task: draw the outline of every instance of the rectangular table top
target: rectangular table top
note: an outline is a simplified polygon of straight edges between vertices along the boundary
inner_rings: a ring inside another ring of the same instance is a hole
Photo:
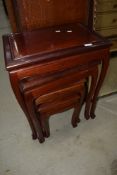
[[[26,64],[45,60],[53,57],[57,57],[66,55],[75,54],[80,52],[84,52],[88,50],[91,50],[96,49],[101,46],[101,47],[106,45],[109,44],[105,39],[99,36],[94,32],[91,32],[88,28],[83,25],[78,23],[73,23],[75,24],[68,24],[46,28],[36,30],[28,32],[18,33],[12,33],[3,37],[4,43],[5,53],[7,52],[8,53],[9,51],[9,54],[5,54],[6,59],[7,67],[9,67],[9,65],[13,68],[14,65],[18,65],[22,66]]]

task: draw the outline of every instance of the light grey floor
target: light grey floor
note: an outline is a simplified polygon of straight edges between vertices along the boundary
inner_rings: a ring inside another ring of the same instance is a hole
[[[117,95],[101,99],[98,104],[96,112],[97,118],[93,120],[86,121],[83,116],[83,109],[81,115],[81,122],[77,128],[73,129],[70,124],[70,117],[72,113],[72,110],[58,115],[56,117],[52,117],[50,121],[51,129],[51,135],[44,144],[39,144],[38,141],[32,141],[30,129],[27,121],[23,113],[17,103],[10,86],[7,72],[5,71],[4,64],[4,59],[3,52],[1,35],[10,31],[9,25],[7,19],[4,14],[2,6],[0,6],[0,175],[67,175],[117,175]]]

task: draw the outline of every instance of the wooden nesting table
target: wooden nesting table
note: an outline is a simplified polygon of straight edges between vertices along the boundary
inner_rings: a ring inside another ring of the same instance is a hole
[[[4,49],[6,68],[8,70],[11,84],[12,88],[17,99],[29,122],[32,132],[33,139],[38,138],[41,143],[45,141],[45,137],[49,137],[50,133],[48,120],[50,116],[56,113],[64,111],[71,108],[75,108],[73,114],[71,121],[73,127],[76,127],[78,122],[80,121],[79,116],[80,111],[84,102],[85,104],[85,110],[84,114],[86,119],[95,118],[95,110],[97,97],[102,84],[105,77],[106,73],[109,63],[109,54],[110,42],[98,35],[94,31],[90,31],[87,27],[79,23],[75,23],[73,24],[68,24],[46,28],[41,29],[29,32],[18,33],[6,35],[3,36]],[[98,70],[98,65],[102,63],[101,71],[99,74]],[[88,81],[91,76],[91,83],[89,88],[88,86]]]

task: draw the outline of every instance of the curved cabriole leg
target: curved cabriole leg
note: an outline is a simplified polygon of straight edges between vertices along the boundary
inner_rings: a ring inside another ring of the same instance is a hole
[[[85,94],[86,96],[86,89],[84,88],[83,87],[82,92],[78,93],[80,94],[80,100],[78,104],[76,105],[73,113],[71,122],[73,127],[77,127],[77,123],[81,122],[80,121],[80,118],[79,117],[82,106],[84,102]]]
[[[97,99],[100,89],[104,80],[105,76],[106,75],[109,64],[109,53],[107,52],[104,56],[102,60],[102,66],[100,75],[96,88],[94,95],[92,99],[92,104],[91,108],[90,113],[91,118],[94,119],[95,117],[95,111]]]
[[[33,104],[34,101],[32,96],[28,94],[25,94],[25,101],[27,106],[28,112],[29,113],[32,120],[33,124],[35,127],[37,135],[37,137],[40,143],[43,143],[45,141],[42,130],[40,122],[38,119],[38,116],[36,114],[34,103]]]
[[[72,117],[71,124],[72,122],[72,125],[74,128],[77,127],[77,123],[81,122],[80,121],[79,115],[81,107],[79,102],[75,107],[74,110]]]
[[[97,66],[92,70],[91,75],[91,83],[89,92],[86,99],[85,114],[85,118],[88,120],[90,117],[90,113],[91,103],[95,90],[97,82],[98,76],[98,66]]]
[[[32,139],[37,139],[37,134],[34,126],[30,116],[28,112],[27,107],[25,104],[24,99],[19,87],[20,86],[19,83],[17,76],[18,75],[14,72],[10,72],[10,74],[9,74],[11,86],[17,100],[19,104],[26,116],[28,120],[30,127],[32,131]]]
[[[41,115],[39,116],[41,121],[41,126],[43,130],[43,133],[44,137],[48,138],[50,136],[50,132],[49,121],[49,117],[43,114],[39,114]]]

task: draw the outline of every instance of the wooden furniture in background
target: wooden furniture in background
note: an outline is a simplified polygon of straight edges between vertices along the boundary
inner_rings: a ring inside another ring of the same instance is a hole
[[[104,36],[109,37],[117,36],[117,1],[115,0],[97,0],[96,2],[95,9],[94,26],[96,30],[97,31]]]
[[[106,37],[107,37],[112,41],[113,45],[111,48],[111,52],[117,52],[117,1],[115,0],[95,0],[95,5],[94,22],[94,28],[97,32]]]
[[[6,8],[8,15],[9,20],[10,22],[11,28],[13,32],[18,32],[19,30],[17,25],[16,18],[17,14],[15,12],[15,6],[13,5],[13,1],[11,0],[3,0],[4,2],[4,4]]]
[[[93,23],[93,1],[91,0],[78,0],[80,1],[74,0],[61,0],[63,1],[57,0],[35,0],[31,1],[25,0],[5,0],[11,24],[11,29],[12,27],[13,32],[23,31],[27,31],[44,27],[52,26],[60,24],[70,23],[77,22],[75,21],[82,23],[86,25],[90,24],[89,28],[90,27],[92,27]]]
[[[117,92],[117,82],[116,78],[117,70],[116,72],[117,61],[116,63],[117,55],[117,0],[95,0],[94,20],[94,27],[95,31],[102,35],[103,36],[109,39],[112,44],[111,48],[110,49],[110,65],[109,69],[107,73],[107,76],[103,84],[103,86],[101,90],[99,95],[101,96],[110,95]]]

